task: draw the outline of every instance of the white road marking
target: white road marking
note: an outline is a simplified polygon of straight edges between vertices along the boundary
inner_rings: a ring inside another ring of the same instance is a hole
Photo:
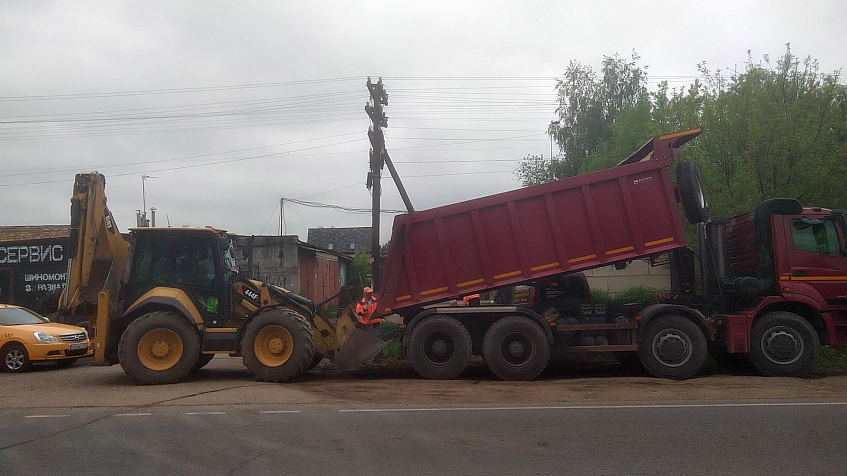
[[[59,418],[66,417],[69,415],[65,414],[47,414],[43,415],[28,415],[24,417],[26,418]]]
[[[226,412],[186,412],[185,415],[222,415],[226,414]]]
[[[556,406],[532,406],[510,407],[467,407],[445,408],[403,408],[371,409],[340,409],[339,413],[423,412],[462,411],[503,411],[526,410],[595,410],[618,409],[672,409],[695,408],[740,408],[765,407],[837,406],[847,406],[847,402],[804,402],[790,403],[786,402],[774,403],[766,403],[726,403],[704,404],[655,404],[633,405],[578,405]]]
[[[126,413],[122,414],[116,414],[112,416],[119,417],[123,417],[144,416],[150,416],[153,414],[149,413]]]
[[[301,413],[301,411],[297,410],[269,410],[267,411],[261,411],[258,413],[263,414],[286,414],[297,413]]]

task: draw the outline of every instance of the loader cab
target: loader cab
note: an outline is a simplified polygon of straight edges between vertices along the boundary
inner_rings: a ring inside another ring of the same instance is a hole
[[[130,270],[127,278],[125,302],[128,306],[155,288],[175,288],[184,292],[193,302],[205,321],[214,321],[231,313],[231,293],[229,288],[234,260],[229,239],[225,231],[212,229],[136,228],[132,230],[134,241],[130,259]]]

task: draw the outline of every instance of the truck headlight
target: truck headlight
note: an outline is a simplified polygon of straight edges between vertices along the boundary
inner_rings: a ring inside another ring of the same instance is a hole
[[[33,332],[34,336],[39,343],[49,344],[52,343],[58,343],[59,339],[55,336],[39,331],[35,331],[37,332]]]

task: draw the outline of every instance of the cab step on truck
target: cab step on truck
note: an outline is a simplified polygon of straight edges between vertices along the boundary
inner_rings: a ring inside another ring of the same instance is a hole
[[[560,352],[612,352],[619,356],[636,355],[645,369],[657,378],[688,379],[699,372],[710,350],[717,359],[733,354],[746,355],[763,372],[770,375],[798,375],[809,369],[822,344],[847,346],[847,256],[844,239],[847,226],[844,212],[802,207],[796,200],[778,199],[764,202],[754,211],[731,219],[711,221],[698,170],[691,162],[677,165],[675,185],[668,172],[682,146],[702,132],[696,129],[655,137],[614,168],[396,217],[382,279],[379,312],[383,316],[395,313],[402,317],[402,348],[416,371],[427,379],[453,379],[464,371],[472,355],[481,355],[493,373],[506,380],[532,380],[544,370],[554,349]],[[620,314],[608,314],[589,306],[576,311],[541,313],[529,307],[509,305],[449,307],[438,304],[470,295],[613,264],[619,267],[635,259],[655,259],[664,254],[670,255],[673,280],[671,292],[655,305]],[[688,220],[698,228],[702,287],[696,286],[694,254],[688,246],[677,205],[679,201]]]
[[[278,383],[293,380],[326,358],[336,361],[342,369],[354,369],[381,351],[387,343],[355,327],[350,309],[334,324],[317,313],[313,302],[281,287],[243,277],[232,271],[235,262],[230,238],[225,231],[211,228],[131,228],[131,241],[122,237],[106,204],[104,176],[94,171],[76,175],[71,205],[71,233],[67,282],[59,304],[59,321],[87,326],[90,331],[96,364],[107,365],[118,363],[131,378],[142,384],[163,384],[177,382],[204,366],[217,354],[241,356],[246,367],[259,380]]]

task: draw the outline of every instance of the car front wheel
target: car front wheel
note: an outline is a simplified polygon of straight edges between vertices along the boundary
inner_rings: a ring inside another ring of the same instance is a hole
[[[12,373],[25,372],[32,366],[26,350],[21,344],[12,344],[4,349],[2,353],[3,357],[3,370]]]

